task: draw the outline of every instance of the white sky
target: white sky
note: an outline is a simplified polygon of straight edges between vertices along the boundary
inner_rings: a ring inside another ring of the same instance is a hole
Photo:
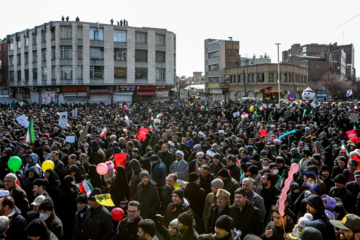
[[[126,18],[130,26],[164,28],[175,33],[177,37],[177,76],[191,76],[193,71],[204,71],[204,39],[211,38],[226,39],[230,36],[240,41],[240,55],[249,57],[262,55],[266,52],[271,58],[273,63],[277,63],[277,51],[275,43],[280,41],[280,59],[282,50],[289,49],[293,43],[307,44],[312,43],[333,43],[344,44],[353,43],[355,47],[355,66],[360,72],[360,16],[338,28],[331,30],[360,13],[360,0],[335,1],[331,0],[305,0],[301,1],[281,0],[265,0],[249,1],[233,0],[229,1],[199,0],[186,0],[178,1],[152,0],[116,1],[72,0],[52,1],[36,0],[32,1],[19,0],[15,1],[2,1],[0,19],[0,39],[7,35],[48,22],[60,20],[62,15],[69,16],[72,21],[79,15],[80,21],[108,23],[112,17],[115,21]]]

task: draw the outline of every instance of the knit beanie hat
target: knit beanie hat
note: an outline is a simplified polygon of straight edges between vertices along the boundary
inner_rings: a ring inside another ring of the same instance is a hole
[[[219,228],[224,230],[228,232],[232,232],[231,231],[232,228],[233,222],[232,218],[226,215],[223,215],[221,216],[217,219],[215,224],[216,228]]]
[[[266,155],[267,155],[267,152],[264,150],[262,150],[260,154],[261,156]]]
[[[230,174],[229,174],[228,170],[227,170],[224,168],[223,168],[218,172],[218,176],[225,177],[226,178],[230,178]]]
[[[211,183],[211,186],[217,189],[222,189],[224,186],[224,184],[222,180],[218,178],[214,179]]]
[[[259,154],[255,153],[252,157],[253,162],[255,160],[256,161],[260,161],[260,157]]]
[[[146,177],[150,178],[149,172],[146,170],[142,170],[140,173],[140,178],[141,180],[144,176],[148,176]]]
[[[186,226],[191,227],[193,226],[193,214],[189,211],[182,213],[178,216],[178,222],[179,222]]]
[[[184,194],[183,190],[179,189],[174,190],[172,193],[178,195],[181,200],[183,201],[184,195]]]
[[[175,226],[173,227],[177,228],[178,219],[177,218],[173,220],[172,220],[169,225],[170,226]]]
[[[77,203],[82,203],[87,204],[87,195],[83,194],[79,194],[81,195],[78,195],[77,199]]]
[[[338,174],[334,179],[335,184],[336,183],[340,183],[345,185],[346,184],[346,180],[344,176],[342,174]]]
[[[296,154],[298,154],[298,149],[296,148],[292,148],[290,151],[291,153],[295,155]]]
[[[235,163],[237,162],[237,158],[233,155],[229,155],[228,157],[227,155],[227,160],[229,161],[233,161],[231,162]]]
[[[45,222],[41,219],[39,218],[35,218],[37,219],[32,220],[28,226],[27,229],[27,236],[33,237],[37,237],[41,236],[41,239],[48,239],[47,236],[50,235],[47,227]]]
[[[199,175],[194,172],[193,172],[189,174],[189,182],[193,182],[197,180],[198,178],[199,180]]]
[[[39,211],[42,210],[54,211],[54,205],[53,201],[49,198],[45,198],[41,203],[39,207]]]
[[[290,185],[290,190],[293,191],[296,189],[300,189],[300,187],[298,183],[296,182],[291,182]]]

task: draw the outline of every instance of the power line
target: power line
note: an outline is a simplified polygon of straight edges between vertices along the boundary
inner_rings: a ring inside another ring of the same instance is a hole
[[[345,24],[359,16],[360,16],[360,13],[350,19],[346,21],[343,23],[342,23],[339,25],[328,31],[329,32],[334,30]]]

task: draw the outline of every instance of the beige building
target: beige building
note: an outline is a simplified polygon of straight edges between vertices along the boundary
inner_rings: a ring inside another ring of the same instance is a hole
[[[220,84],[223,93],[226,101],[230,100],[237,100],[244,97],[257,98],[262,98],[262,94],[260,90],[268,87],[272,87],[272,91],[278,91],[278,86],[277,82],[278,74],[278,64],[260,64],[256,65],[233,68],[226,68],[224,71],[227,77]],[[284,91],[289,91],[296,94],[298,100],[301,96],[302,92],[308,85],[308,69],[306,68],[288,64],[280,64],[280,90],[286,100],[287,96],[284,95]]]

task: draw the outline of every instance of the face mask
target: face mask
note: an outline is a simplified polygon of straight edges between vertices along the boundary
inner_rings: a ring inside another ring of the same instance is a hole
[[[274,169],[276,170],[273,170],[273,174],[276,175],[278,174],[278,169]]]
[[[263,166],[261,167],[265,170],[268,170],[269,168],[269,166]]]
[[[39,218],[43,220],[43,221],[47,220],[49,216],[48,215],[44,213],[40,213],[39,216]]]

